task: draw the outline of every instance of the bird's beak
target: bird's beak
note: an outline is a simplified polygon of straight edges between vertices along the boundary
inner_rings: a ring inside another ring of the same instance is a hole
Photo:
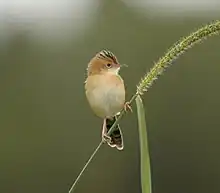
[[[126,64],[121,64],[120,67],[128,67],[128,65]]]

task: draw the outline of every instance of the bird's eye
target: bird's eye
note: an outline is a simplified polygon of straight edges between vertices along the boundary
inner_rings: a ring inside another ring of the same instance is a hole
[[[107,68],[109,68],[113,65],[109,63],[108,63],[106,64]]]

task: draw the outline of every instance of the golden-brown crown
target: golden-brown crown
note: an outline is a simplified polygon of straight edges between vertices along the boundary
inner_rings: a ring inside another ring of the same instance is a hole
[[[97,74],[103,72],[109,71],[111,69],[117,69],[121,66],[120,65],[115,55],[111,52],[107,50],[102,50],[93,57],[90,61],[88,65],[87,71],[87,75]]]
[[[116,64],[118,64],[118,61],[115,55],[110,51],[106,50],[103,50],[99,52],[96,56],[97,57],[108,60],[110,59],[111,60]]]

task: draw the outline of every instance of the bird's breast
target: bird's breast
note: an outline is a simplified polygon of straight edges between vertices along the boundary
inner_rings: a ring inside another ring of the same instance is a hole
[[[97,76],[92,76],[87,78],[86,85],[85,84],[86,90],[86,95],[90,105],[93,110],[97,116],[104,118],[106,117],[110,117],[115,115],[123,108],[125,100],[125,90],[123,81],[120,77],[115,75],[107,77],[102,75],[95,75]]]

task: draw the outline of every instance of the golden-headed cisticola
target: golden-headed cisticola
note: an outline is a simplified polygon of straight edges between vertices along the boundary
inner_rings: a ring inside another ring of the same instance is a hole
[[[89,103],[92,109],[97,116],[104,119],[102,133],[102,139],[107,142],[108,146],[115,147],[119,150],[121,150],[124,148],[122,132],[118,124],[112,133],[108,136],[108,132],[109,130],[116,120],[118,114],[123,108],[128,107],[130,108],[129,104],[125,102],[125,88],[123,80],[118,73],[121,66],[116,57],[112,52],[106,50],[102,50],[93,57],[90,61],[88,65],[87,72],[87,78],[85,82],[85,86],[86,96]]]

